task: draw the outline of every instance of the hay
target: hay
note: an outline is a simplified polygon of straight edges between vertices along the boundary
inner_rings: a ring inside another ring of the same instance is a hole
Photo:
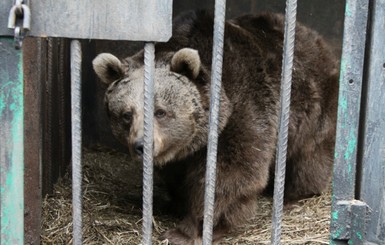
[[[124,153],[85,150],[83,156],[83,244],[141,244],[141,190],[142,176],[140,163],[132,162]],[[330,213],[330,192],[321,196],[303,200],[284,210],[284,220],[282,224],[282,244],[328,244]],[[53,195],[46,197],[43,204],[42,231],[41,238],[42,244],[72,244],[72,229],[71,180],[67,174],[55,187]],[[239,227],[222,240],[221,244],[270,244],[271,218],[272,202],[271,198],[260,198],[257,215],[243,226]],[[174,227],[178,221],[161,213],[161,206],[166,202],[165,193],[160,184],[155,184],[154,189],[154,225],[153,244],[168,244],[157,239],[160,234],[169,228]],[[155,183],[159,183],[159,179],[155,178]]]

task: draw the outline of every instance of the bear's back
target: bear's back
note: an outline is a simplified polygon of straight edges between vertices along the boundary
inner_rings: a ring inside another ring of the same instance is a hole
[[[270,117],[272,124],[277,123],[278,118],[284,31],[284,16],[280,14],[267,13],[256,15],[248,14],[226,21],[225,26],[224,51],[222,79],[222,83],[227,95],[234,107],[234,117],[241,117],[245,114],[255,114],[255,117]],[[300,134],[303,139],[322,129],[310,122],[314,120],[331,125],[335,117],[338,88],[338,63],[332,52],[332,50],[318,33],[297,22],[295,41],[295,55],[292,76],[291,120],[290,127],[291,141],[301,140],[294,137],[299,129],[304,131]],[[191,11],[178,16],[174,21],[172,38],[166,43],[159,43],[156,48],[157,58],[162,63],[166,63],[169,56],[161,54],[169,52],[174,52],[182,48],[188,47],[198,50],[203,65],[210,71],[211,67],[213,36],[213,15],[205,11]],[[307,124],[311,127],[302,127]]]

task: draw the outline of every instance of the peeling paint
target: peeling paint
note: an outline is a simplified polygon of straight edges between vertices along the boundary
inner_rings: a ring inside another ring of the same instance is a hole
[[[24,195],[23,187],[24,159],[24,141],[23,136],[24,127],[23,122],[24,118],[23,113],[23,85],[22,62],[22,52],[14,50],[13,42],[13,38],[0,38],[1,43],[3,44],[0,48],[0,56],[3,58],[0,61],[0,121],[1,125],[0,132],[0,143],[2,147],[2,151],[0,152],[1,176],[1,244],[24,244]]]
[[[333,220],[337,220],[339,216],[338,210],[336,210],[332,212],[332,218]]]
[[[345,16],[351,17],[352,16],[352,12],[351,12],[349,4],[347,2],[345,9]]]
[[[349,135],[349,138],[347,144],[346,150],[344,155],[344,159],[347,160],[352,157],[353,154],[356,150],[357,143],[357,139],[353,131],[351,131]]]
[[[343,95],[339,101],[339,105],[341,110],[341,114],[342,113],[344,114],[347,110],[347,100],[346,96]]]

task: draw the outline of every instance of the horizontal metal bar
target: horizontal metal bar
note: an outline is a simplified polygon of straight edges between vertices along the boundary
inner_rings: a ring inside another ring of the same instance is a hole
[[[101,0],[87,0],[79,1],[57,0],[30,0],[31,18],[31,30],[28,35],[35,36],[40,36],[63,37],[79,39],[98,39],[121,40],[154,41],[166,41],[171,37],[172,31],[172,0],[126,0],[128,1],[114,0],[107,1]],[[0,35],[8,35],[13,36],[13,32],[7,29],[6,18],[8,16],[12,1],[3,1],[0,4]]]

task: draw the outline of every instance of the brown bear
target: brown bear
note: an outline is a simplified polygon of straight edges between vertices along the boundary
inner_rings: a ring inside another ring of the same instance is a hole
[[[277,139],[284,24],[284,17],[277,14],[266,13],[258,15],[245,15],[225,22],[223,71],[220,104],[220,115],[214,212],[214,241],[218,241],[230,228],[249,219],[256,210],[257,197],[266,190],[273,174]],[[213,17],[205,11],[196,11],[182,14],[174,20],[172,38],[166,43],[156,43],[155,74],[154,152],[155,169],[163,176],[173,202],[182,216],[181,222],[163,235],[171,244],[201,244],[204,198],[205,173],[208,138],[208,125],[210,94],[210,80],[212,53]],[[319,194],[324,190],[330,180],[335,139],[336,112],[338,89],[338,62],[321,36],[303,25],[297,24],[289,130],[285,198],[292,200]],[[141,156],[143,152],[143,97],[144,75],[143,50],[121,61],[111,54],[101,54],[93,60],[94,70],[102,81],[109,85],[105,95],[105,102],[114,135],[127,146],[133,156]]]

